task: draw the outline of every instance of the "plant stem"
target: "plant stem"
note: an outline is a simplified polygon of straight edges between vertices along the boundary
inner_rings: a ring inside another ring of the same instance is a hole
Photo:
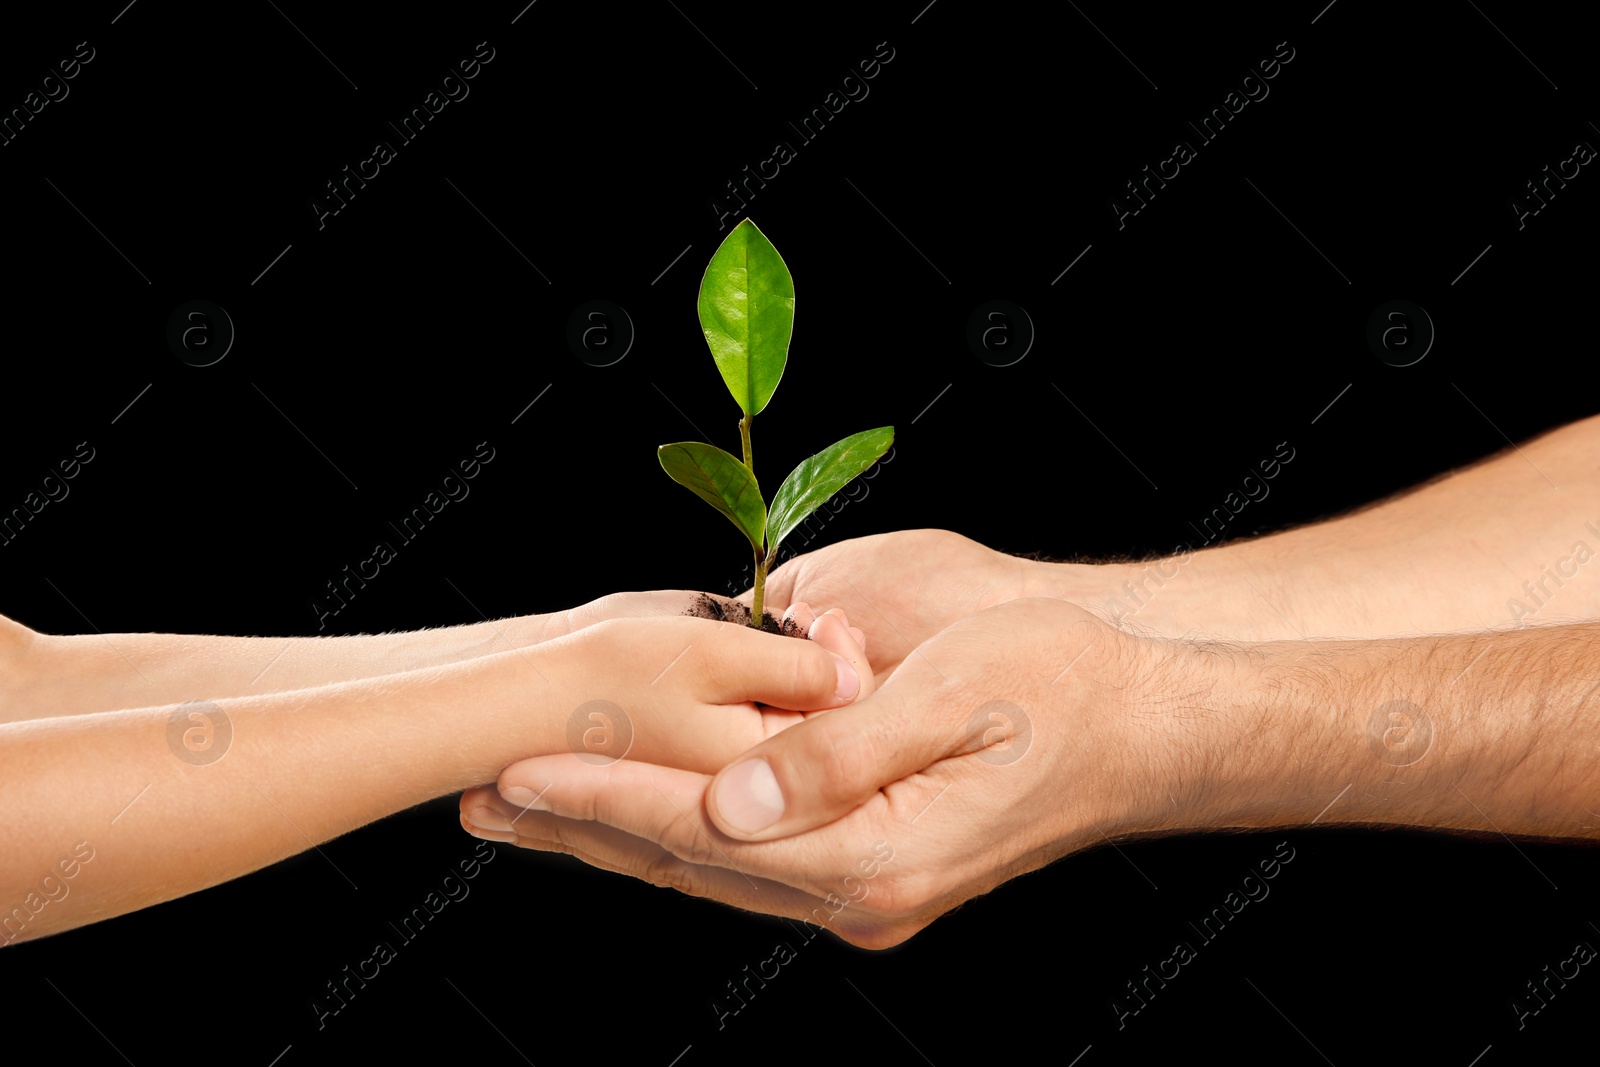
[[[753,591],[752,618],[751,625],[760,628],[764,619],[764,589],[766,577],[776,555],[775,551],[769,551],[764,557],[759,551],[755,555],[755,577]]]
[[[751,626],[761,629],[764,618],[764,587],[770,559],[758,551],[755,554],[755,576],[753,590],[753,598]]]
[[[750,625],[758,629],[762,627],[764,607],[763,606],[765,580],[771,557],[764,557],[760,549],[756,548],[754,552],[755,576],[753,591],[753,607]],[[739,420],[744,464],[753,476],[751,437],[750,433],[753,416],[747,413]]]

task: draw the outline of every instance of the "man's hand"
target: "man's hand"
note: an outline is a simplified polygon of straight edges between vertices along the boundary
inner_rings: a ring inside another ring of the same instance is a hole
[[[1396,825],[1554,838],[1600,837],[1591,811],[1600,792],[1600,702],[1593,664],[1600,658],[1600,623],[1474,635],[1222,646],[1130,636],[1061,601],[1029,598],[1009,602],[957,623],[918,648],[872,697],[812,717],[765,741],[714,776],[626,761],[598,771],[571,757],[541,757],[506,768],[500,788],[544,792],[538,804],[493,839],[575,855],[591,864],[750,909],[817,922],[858,946],[883,947],[902,941],[957,904],[1076,849],[1126,836],[1194,830],[1324,824]],[[470,830],[478,811],[505,811],[505,802],[484,790],[462,812]]]
[[[538,757],[504,771],[498,789],[477,790],[462,801],[463,821],[478,836],[574,855],[594,865],[740,906],[824,925],[853,944],[881,948],[901,942],[954,906],[1066,853],[1115,836],[1167,824],[1174,790],[1188,786],[1179,772],[1202,728],[1187,717],[1204,687],[1146,659],[1159,647],[1121,633],[1065,602],[1034,598],[1009,602],[958,622],[916,650],[873,697],[808,718],[755,748],[716,776],[626,761],[599,769],[571,756]],[[539,797],[527,812],[502,798],[508,792],[520,800]],[[819,826],[823,828],[786,840],[773,840]]]
[[[924,529],[857,538],[802,555],[777,568],[768,578],[765,593],[766,610],[778,615],[797,601],[841,607],[855,625],[871,634],[866,651],[880,682],[915,648],[956,621],[981,610],[1024,596],[1058,595],[1051,565],[1001,553],[951,531]],[[748,592],[740,599],[748,605],[752,596]]]
[[[1600,618],[1600,511],[1592,503],[1600,497],[1600,420],[1599,416],[1571,424],[1399,496],[1342,517],[1261,538],[1235,537],[1242,524],[1226,522],[1243,503],[1232,493],[1193,529],[1196,538],[1162,558],[1095,565],[1039,562],[1005,556],[948,531],[910,531],[848,541],[794,559],[769,577],[768,602],[781,606],[791,597],[844,608],[871,636],[868,650],[880,678],[912,648],[966,614],[1024,595],[1064,598],[1124,628],[1154,635],[1260,642],[1309,638],[1383,638],[1425,633],[1461,633]],[[1274,486],[1292,486],[1302,475],[1285,472]]]

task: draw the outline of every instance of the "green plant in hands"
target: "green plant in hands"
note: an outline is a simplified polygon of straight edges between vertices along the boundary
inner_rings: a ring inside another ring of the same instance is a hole
[[[751,626],[762,626],[765,579],[782,541],[814,511],[875,462],[893,443],[893,426],[854,433],[801,462],[782,483],[768,508],[763,498],[752,464],[751,429],[754,417],[767,406],[785,370],[795,311],[793,280],[776,248],[748,218],[740,222],[717,249],[703,277],[698,298],[698,312],[703,331],[724,382],[744,413],[740,423],[743,459],[706,442],[681,442],[659,446],[658,458],[669,476],[701,497],[734,523],[748,539],[754,551],[755,573]]]

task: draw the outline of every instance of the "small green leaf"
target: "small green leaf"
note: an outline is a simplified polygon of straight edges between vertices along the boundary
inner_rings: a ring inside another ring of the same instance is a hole
[[[878,460],[893,442],[893,427],[883,427],[858,433],[839,441],[799,464],[783,483],[773,499],[767,529],[769,557],[774,555],[781,541],[819,507]]]
[[[758,555],[762,550],[767,514],[763,499],[755,477],[740,459],[717,447],[699,442],[679,442],[658,447],[658,459],[669,476],[695,493],[732,521],[750,541]]]
[[[783,374],[793,328],[794,292],[792,276],[775,248],[748,217],[740,222],[717,249],[703,277],[698,299],[698,310],[703,332],[727,387],[746,415],[757,415],[768,403]]]

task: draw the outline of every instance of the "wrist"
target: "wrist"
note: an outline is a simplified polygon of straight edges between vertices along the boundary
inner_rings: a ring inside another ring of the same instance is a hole
[[[1199,553],[1184,547],[1166,556],[1144,560],[1103,563],[1050,563],[1040,577],[1050,595],[1076,603],[1111,625],[1135,633],[1176,638],[1199,633],[1249,640],[1265,639],[1249,625],[1254,622],[1237,609],[1237,589],[1249,591],[1228,568],[1219,566],[1214,553]]]
[[[684,590],[657,590],[612,593],[566,610],[524,618],[521,632],[526,636],[519,648],[572,635],[606,621],[636,618],[668,618],[684,615],[702,594]]]
[[[1103,621],[1121,627],[1124,617],[1139,614],[1149,597],[1148,592],[1141,593],[1138,585],[1143,565],[1129,562],[1100,563],[1034,562],[1026,580],[1035,595],[1046,596],[1071,602],[1090,612]]]
[[[547,613],[517,616],[502,623],[505,639],[513,648],[524,649],[565,634],[568,630],[557,625],[565,613]]]
[[[1317,820],[1333,801],[1356,791],[1355,781],[1373,768],[1363,766],[1355,745],[1363,736],[1351,727],[1362,668],[1352,660],[1360,654],[1345,645],[1335,667],[1322,647],[1307,641],[1238,644],[1162,639],[1155,641],[1163,667],[1149,675],[1157,687],[1168,678],[1167,689],[1191,695],[1167,721],[1173,777],[1168,794],[1175,803],[1157,829],[1173,832],[1306,824]]]
[[[1106,832],[1114,836],[1165,834],[1250,825],[1282,801],[1282,782],[1275,776],[1272,749],[1284,743],[1282,736],[1266,727],[1277,725],[1277,718],[1258,711],[1260,646],[1234,646],[1120,632],[1115,643],[1118,651],[1110,678],[1116,718],[1125,725],[1121,748],[1129,760],[1118,776],[1117,811],[1106,813]]]
[[[47,638],[7,618],[0,617],[0,722],[11,721],[15,718],[26,717],[31,686],[39,672],[39,660],[44,656]]]
[[[1120,715],[1137,728],[1126,744],[1135,757],[1127,769],[1125,795],[1139,802],[1113,821],[1124,835],[1264,828],[1319,822],[1337,800],[1337,811],[1329,821],[1406,822],[1393,807],[1380,813],[1372,794],[1390,795],[1397,783],[1420,781],[1408,742],[1421,747],[1431,738],[1430,725],[1415,717],[1388,722],[1389,710],[1402,715],[1407,705],[1397,704],[1383,713],[1384,726],[1368,742],[1367,723],[1388,698],[1377,700],[1372,682],[1384,678],[1385,664],[1379,651],[1358,642],[1265,642],[1257,645],[1124,635],[1124,645],[1135,650],[1131,668],[1120,673]]]
[[[1363,626],[1350,620],[1360,607],[1343,590],[1336,575],[1326,574],[1317,562],[1267,558],[1258,551],[1261,541],[1201,551],[1182,545],[1169,555],[1140,561],[1099,564],[1060,563],[1048,565],[1049,594],[1076,602],[1111,624],[1132,632],[1172,638],[1203,636],[1227,640],[1261,642],[1327,635],[1329,626],[1342,633],[1359,634]],[[1331,618],[1315,617],[1312,606],[1328,617],[1328,601],[1337,601]]]
[[[449,665],[373,681],[382,686],[391,681],[409,689],[408,681],[414,680],[418,718],[410,728],[417,736],[432,737],[417,774],[425,779],[431,770],[444,772],[451,779],[444,790],[435,785],[433,794],[456,791],[494,780],[505,766],[524,758],[564,750],[570,684],[562,672],[565,667],[580,669],[569,661],[580,658],[581,635],[528,647],[495,653]]]

